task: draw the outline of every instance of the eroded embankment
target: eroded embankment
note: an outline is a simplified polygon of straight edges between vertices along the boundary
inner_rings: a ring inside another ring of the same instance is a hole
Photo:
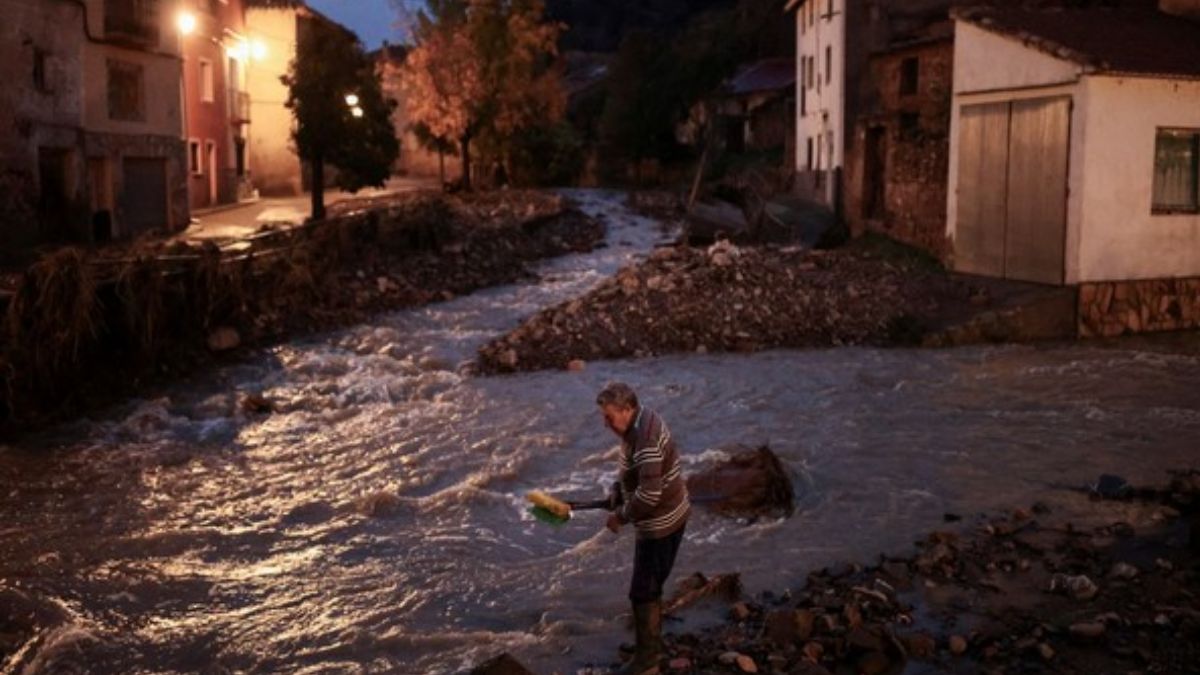
[[[194,370],[217,353],[274,342],[289,336],[358,322],[372,312],[410,307],[522,278],[532,260],[591,248],[603,238],[603,226],[555,196],[531,191],[450,198],[436,193],[412,193],[303,227],[262,233],[230,246],[148,243],[96,252],[70,248],[51,253],[27,270],[9,304],[0,340],[0,422],[8,429],[28,428],[132,394],[150,382]]]

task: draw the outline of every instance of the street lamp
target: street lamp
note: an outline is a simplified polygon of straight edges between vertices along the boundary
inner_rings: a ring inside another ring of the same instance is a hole
[[[252,39],[250,48],[253,58],[260,61],[265,59],[267,56],[267,48],[265,43],[260,39]]]
[[[345,101],[347,105],[352,108],[356,107],[359,102],[359,98],[355,93],[345,95]]]
[[[197,26],[197,20],[194,14],[186,10],[180,10],[176,17],[176,26],[179,32],[184,36],[192,34],[195,30]]]
[[[356,118],[363,118],[364,112],[362,108],[358,106],[354,106],[351,110],[352,115]]]

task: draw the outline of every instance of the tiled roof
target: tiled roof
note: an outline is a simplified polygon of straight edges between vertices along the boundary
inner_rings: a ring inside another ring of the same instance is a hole
[[[1047,10],[978,7],[954,11],[954,17],[992,31],[1017,38],[1030,47],[1062,59],[1079,63],[1095,71],[1117,74],[1152,75],[1167,77],[1200,78],[1200,23],[1148,9],[1069,9]]]
[[[731,95],[744,95],[758,92],[783,90],[794,85],[797,78],[795,60],[788,58],[775,58],[761,61],[743,66],[725,85],[724,92]]]

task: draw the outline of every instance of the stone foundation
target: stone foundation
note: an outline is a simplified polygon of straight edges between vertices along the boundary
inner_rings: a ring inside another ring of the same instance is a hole
[[[1200,327],[1200,278],[1084,283],[1079,285],[1078,328],[1080,337],[1111,337],[1128,334],[1180,330]]]

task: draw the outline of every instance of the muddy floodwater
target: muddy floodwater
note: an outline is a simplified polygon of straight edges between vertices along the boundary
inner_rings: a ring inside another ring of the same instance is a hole
[[[600,497],[613,475],[615,440],[605,431],[591,401],[606,380],[624,379],[665,416],[693,471],[718,459],[723,443],[771,444],[795,475],[799,508],[790,520],[745,523],[697,511],[688,529],[675,574],[740,572],[749,592],[797,587],[810,568],[910,549],[913,538],[941,524],[944,512],[968,514],[1049,499],[1106,471],[1137,481],[1160,480],[1167,469],[1196,465],[1200,452],[1200,346],[1189,336],[1100,344],[984,347],[939,351],[845,349],[736,355],[690,355],[590,364],[583,373],[551,372],[481,379],[463,374],[477,347],[540,308],[574,297],[648,251],[665,236],[656,223],[629,214],[613,194],[575,192],[585,210],[608,221],[608,247],[540,265],[538,279],[415,310],[378,316],[368,324],[283,345],[128,404],[0,449],[0,601],[25,603],[38,618],[38,633],[0,666],[0,672],[158,672],[452,673],[507,650],[538,672],[567,672],[611,662],[623,632],[633,533],[607,534],[601,513],[582,514],[554,529],[527,516],[522,495],[534,488]],[[275,415],[245,413],[237,402],[254,391],[277,403]]]

